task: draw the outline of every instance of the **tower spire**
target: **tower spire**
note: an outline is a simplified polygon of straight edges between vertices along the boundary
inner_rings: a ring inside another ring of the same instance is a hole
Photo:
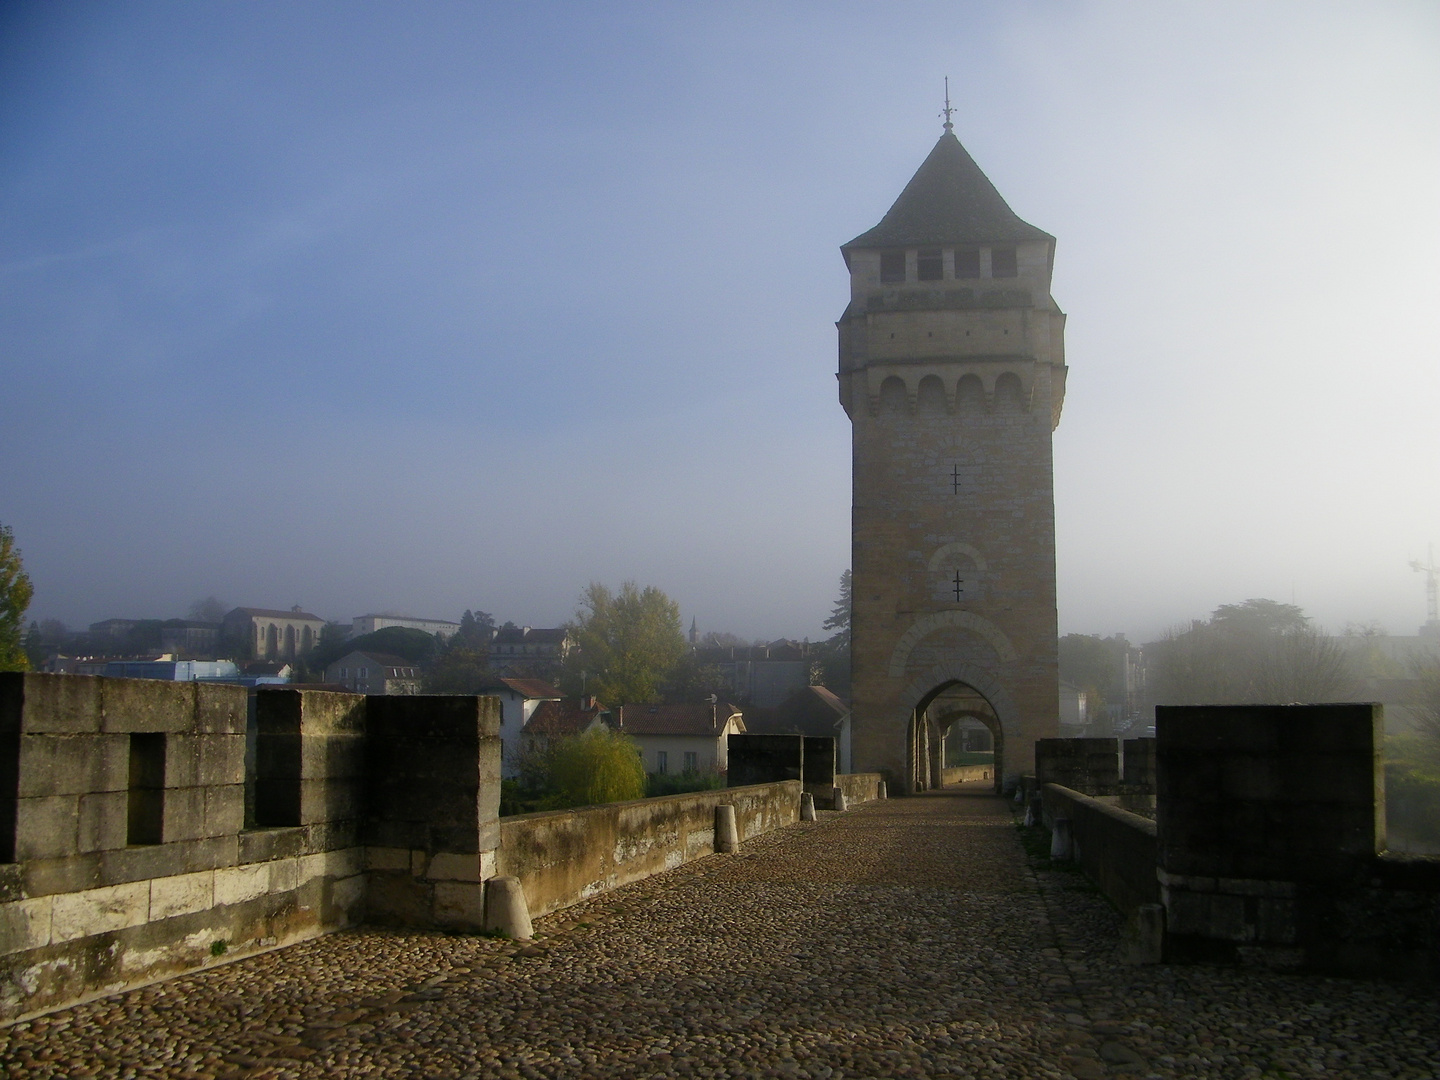
[[[944,79],[945,87],[945,102],[941,114],[944,120],[944,129],[948,134],[953,132],[953,124],[951,120],[951,115],[957,110],[951,107],[948,90],[948,76]]]

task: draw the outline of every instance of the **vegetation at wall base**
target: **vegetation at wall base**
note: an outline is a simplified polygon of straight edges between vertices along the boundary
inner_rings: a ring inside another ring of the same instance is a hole
[[[1388,736],[1385,745],[1386,828],[1392,850],[1440,855],[1440,741],[1421,734]]]

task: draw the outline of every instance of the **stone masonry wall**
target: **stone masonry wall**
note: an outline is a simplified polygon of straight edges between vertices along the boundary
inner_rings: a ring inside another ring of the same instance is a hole
[[[499,699],[452,696],[386,696],[368,698],[364,838],[370,881],[367,913],[371,922],[478,929],[484,926],[483,881],[495,874],[495,850],[499,844],[500,746]]]
[[[798,734],[772,734],[740,733],[727,736],[727,751],[728,759],[727,786],[738,787],[779,782],[788,780],[803,781],[805,758],[805,737]]]
[[[737,830],[741,841],[799,820],[800,782],[787,781],[512,817],[501,820],[497,873],[520,879],[531,915],[536,917],[714,852],[715,806],[735,805]]]
[[[43,674],[0,674],[0,807],[0,821],[14,820],[11,861],[0,865],[0,1020],[208,963],[215,954],[249,952],[308,937],[354,921],[363,910],[364,884],[359,850],[343,824],[336,829],[318,808],[305,826],[244,830],[246,691],[239,687]]]
[[[1035,751],[1036,782],[1041,785],[1052,783],[1091,796],[1116,796],[1119,792],[1119,761],[1117,741],[1112,738],[1055,738],[1037,740]]]
[[[1384,854],[1383,711],[1377,704],[1157,707],[1157,793],[1158,865],[1166,916],[1166,957],[1172,959],[1215,959],[1352,974],[1440,975],[1440,859],[1403,859]]]

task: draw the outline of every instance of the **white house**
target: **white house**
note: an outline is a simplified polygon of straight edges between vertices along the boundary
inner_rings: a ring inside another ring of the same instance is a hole
[[[499,697],[501,704],[501,749],[502,779],[518,778],[520,757],[523,751],[521,733],[537,707],[544,701],[561,701],[565,696],[552,685],[537,679],[497,677],[484,682],[477,690],[480,695]]]
[[[383,614],[368,614],[353,618],[351,637],[358,637],[388,627],[400,627],[420,630],[433,635],[437,634],[447,640],[459,630],[459,623],[441,620]]]
[[[616,730],[633,739],[640,745],[647,772],[660,774],[724,773],[728,767],[728,735],[746,731],[741,710],[727,703],[689,705],[626,705],[610,711]]]

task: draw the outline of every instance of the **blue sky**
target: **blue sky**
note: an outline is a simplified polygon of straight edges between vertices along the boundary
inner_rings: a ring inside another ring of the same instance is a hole
[[[835,397],[835,329],[848,289],[837,246],[877,222],[937,138],[942,76],[950,76],[959,136],[1019,214],[1058,237],[1054,294],[1068,314],[1068,403],[1055,439],[1061,630],[1145,635],[1251,595],[1296,601],[1332,629],[1371,618],[1407,634],[1424,618],[1422,582],[1406,565],[1440,534],[1440,10],[1430,3],[582,4],[185,3],[10,3],[0,15],[0,454],[0,520],[14,527],[37,589],[32,614],[79,624],[106,617],[176,615],[207,593],[239,605],[303,606],[334,619],[381,609],[452,618],[469,606],[538,626],[566,619],[586,581],[658,584],[707,630],[817,638],[848,556],[849,428]]]

